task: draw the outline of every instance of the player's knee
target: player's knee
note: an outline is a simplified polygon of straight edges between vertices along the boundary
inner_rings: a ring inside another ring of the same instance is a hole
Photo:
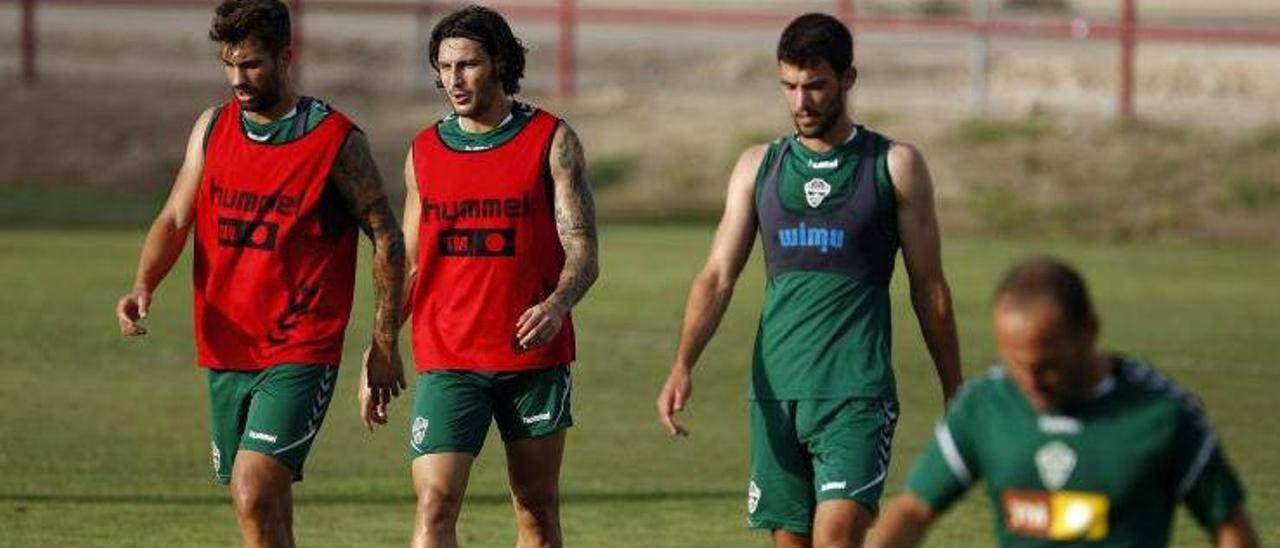
[[[282,518],[286,512],[279,493],[263,484],[245,481],[232,482],[232,502],[238,517],[259,522],[264,522]]]
[[[852,527],[839,529],[835,528],[815,529],[811,538],[811,544],[813,548],[856,548],[862,546],[865,535],[865,528]]]
[[[513,495],[518,518],[523,526],[541,529],[554,527],[558,520],[558,512],[559,500],[558,493],[554,490],[538,492],[521,492]]]
[[[461,510],[462,500],[461,495],[434,488],[429,487],[418,491],[417,508],[418,519],[429,529],[437,529],[452,528],[456,522]]]
[[[815,522],[811,537],[811,545],[815,548],[855,548],[861,546],[868,530],[875,516],[864,506],[858,504],[843,508],[836,512],[823,512]]]

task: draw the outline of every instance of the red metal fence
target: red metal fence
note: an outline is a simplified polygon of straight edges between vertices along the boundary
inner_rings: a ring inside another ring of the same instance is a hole
[[[1136,0],[1118,0],[1121,14],[1117,22],[1089,22],[1081,19],[1046,21],[1012,20],[991,20],[983,16],[956,17],[948,16],[909,17],[862,15],[855,11],[854,0],[835,0],[831,12],[860,31],[968,34],[981,44],[992,36],[1113,41],[1120,46],[1120,84],[1117,94],[1117,114],[1126,119],[1133,117],[1133,83],[1135,48],[1142,41],[1263,44],[1280,45],[1280,29],[1259,29],[1138,25]],[[575,43],[577,26],[581,23],[612,24],[645,24],[671,26],[766,27],[780,28],[796,15],[794,11],[747,9],[742,10],[600,6],[582,6],[575,0],[556,0],[552,3],[495,2],[492,6],[512,18],[552,21],[559,25],[557,60],[557,93],[565,99],[576,96]],[[38,4],[69,6],[105,6],[209,8],[209,2],[196,0],[1,0],[21,3],[20,61],[22,81],[32,85],[37,79],[37,34],[36,13]],[[417,14],[428,8],[433,11],[455,9],[465,2],[425,0],[414,2],[379,0],[350,1],[336,0],[287,0],[293,12],[295,49],[300,52],[305,35],[303,29],[304,13],[314,10],[360,14]],[[984,3],[992,0],[970,0]]]

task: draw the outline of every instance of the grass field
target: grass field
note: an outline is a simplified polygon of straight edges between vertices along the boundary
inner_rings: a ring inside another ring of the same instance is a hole
[[[142,236],[140,230],[0,230],[0,526],[0,546],[229,546],[238,538],[225,491],[209,481],[206,381],[192,361],[188,259],[184,259],[159,292],[145,340],[123,340],[117,333],[111,307],[130,282]],[[565,534],[569,545],[587,547],[764,546],[766,538],[745,530],[746,440],[745,397],[750,348],[763,284],[760,264],[749,266],[729,315],[697,372],[695,397],[685,417],[693,436],[671,441],[659,430],[652,403],[669,362],[686,285],[700,263],[710,238],[710,227],[605,226],[601,281],[576,313],[581,358],[575,370],[574,418],[563,477]],[[995,279],[1011,261],[1028,253],[1050,250],[1078,264],[1088,274],[1103,317],[1104,345],[1151,360],[1202,398],[1252,496],[1249,504],[1263,540],[1280,540],[1280,438],[1271,406],[1280,384],[1275,330],[1280,323],[1280,248],[1163,244],[1130,245],[948,240],[944,255],[957,306],[967,375],[977,374],[993,361],[986,301]],[[356,367],[345,367],[335,402],[307,466],[307,481],[297,486],[297,536],[302,546],[399,546],[409,541],[412,498],[407,469],[407,400],[396,403],[392,426],[372,435],[358,428],[354,392]],[[895,285],[896,359],[903,411],[888,488],[895,493],[939,413],[939,391],[906,301],[901,272]],[[473,546],[509,546],[513,539],[501,447],[492,436],[476,468],[460,527],[461,539]],[[989,546],[990,518],[982,497],[971,495],[935,529],[930,546]],[[367,283],[363,283],[347,347],[347,366],[355,362],[372,322]],[[1177,523],[1176,546],[1204,546],[1204,538],[1184,512]]]

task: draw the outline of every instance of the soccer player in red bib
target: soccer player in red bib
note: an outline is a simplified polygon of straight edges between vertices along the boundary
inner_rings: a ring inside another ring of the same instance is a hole
[[[370,412],[385,416],[387,403],[405,385],[397,351],[398,307],[404,282],[404,242],[363,135],[345,116],[318,100],[296,94],[289,81],[291,27],[288,10],[279,0],[224,0],[217,8],[209,36],[216,42],[235,98],[200,115],[190,135],[185,158],[168,200],[146,236],[132,292],[118,300],[116,312],[123,335],[145,335],[143,324],[155,290],[173,266],[194,228],[194,320],[198,365],[207,369],[211,404],[211,453],[216,481],[229,486],[245,546],[293,546],[291,482],[301,480],[304,461],[323,421],[333,390],[353,298],[358,228],[375,244],[373,266],[377,300],[373,340],[360,383]]]
[[[516,100],[525,64],[525,50],[500,14],[482,7],[468,7],[446,17],[433,29],[428,55],[454,113],[417,135],[406,160],[405,241],[410,256],[408,305],[418,378],[410,436],[412,475],[418,498],[413,546],[456,546],[455,526],[473,461],[479,453],[491,422],[496,422],[504,441],[520,546],[561,546],[558,506],[558,480],[567,429],[571,424],[569,363],[575,359],[574,331],[570,311],[597,278],[597,247],[593,200],[585,177],[583,149],[573,129],[550,113]]]

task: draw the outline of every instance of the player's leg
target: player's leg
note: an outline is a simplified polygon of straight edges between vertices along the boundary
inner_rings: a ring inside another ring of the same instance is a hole
[[[434,371],[418,375],[410,435],[411,469],[417,501],[415,512],[413,546],[417,548],[457,547],[456,527],[472,464],[482,447],[492,415],[489,375],[460,371]]]
[[[801,434],[813,455],[814,479],[813,487],[818,501],[811,540],[814,547],[859,547],[875,518],[888,469],[892,438],[897,418],[897,403],[891,400],[856,398],[845,400],[817,400],[805,402],[798,414]]]
[[[518,532],[517,543],[518,548],[560,547],[563,543],[560,522],[558,485],[567,429],[572,426],[571,401],[572,382],[568,365],[524,373],[500,375],[497,382],[494,415],[506,446],[508,472]]]
[[[290,524],[292,471],[273,457],[253,451],[241,450],[236,455],[230,487],[235,511],[245,547],[257,547],[288,548],[294,545]]]
[[[293,546],[291,483],[303,479],[303,466],[323,422],[336,385],[337,367],[320,364],[292,364],[275,366],[260,373],[250,392],[250,403],[231,476],[231,490],[233,502],[246,546]]]
[[[861,546],[866,534],[875,518],[875,514],[860,502],[849,500],[828,500],[818,503],[815,514],[812,544],[815,548],[856,548]]]
[[[412,477],[417,498],[412,547],[417,548],[453,548],[458,546],[456,527],[475,454],[461,452],[423,454],[412,461]]]
[[[814,505],[811,461],[795,430],[795,401],[783,400],[749,401],[751,475],[747,498],[748,524],[752,529],[770,530],[775,547],[808,547]]]
[[[518,534],[516,546],[520,548],[555,548],[563,545],[560,523],[558,482],[566,436],[565,430],[547,436],[516,441],[506,444],[508,471],[514,508],[516,516]]]

